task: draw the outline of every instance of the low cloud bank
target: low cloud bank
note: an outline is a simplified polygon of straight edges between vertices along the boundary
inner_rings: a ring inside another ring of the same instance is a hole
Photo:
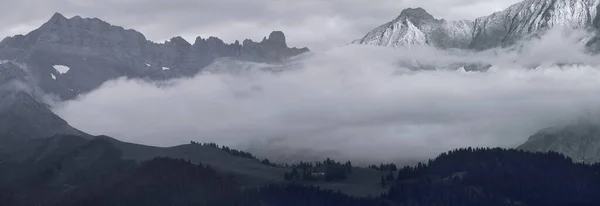
[[[296,68],[281,72],[264,71],[265,65],[223,61],[193,78],[179,79],[161,83],[127,79],[119,79],[106,83],[100,88],[75,100],[57,104],[54,110],[76,128],[94,134],[106,134],[126,141],[161,146],[170,146],[194,141],[219,143],[251,151],[258,155],[277,160],[318,159],[326,156],[363,162],[414,160],[426,159],[453,148],[473,146],[514,147],[524,142],[529,135],[542,128],[569,123],[596,113],[600,99],[600,72],[597,58],[584,53],[580,41],[588,34],[573,32],[551,32],[541,39],[530,41],[518,48],[479,52],[443,51],[428,48],[394,49],[353,45],[342,47],[300,58],[287,66]],[[478,62],[494,65],[485,72],[467,72],[463,70],[447,70],[415,71],[398,66],[399,62],[414,61],[443,65],[454,62]],[[571,63],[562,66],[555,63]]]

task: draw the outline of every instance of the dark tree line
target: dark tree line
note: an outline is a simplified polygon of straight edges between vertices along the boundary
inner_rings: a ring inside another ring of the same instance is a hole
[[[379,166],[372,164],[374,165],[369,165],[368,168],[377,170],[386,172],[389,171],[397,171],[398,167],[393,163],[385,164],[381,163]]]
[[[321,180],[328,181],[334,181],[346,179],[352,172],[352,165],[350,161],[343,163],[335,161],[329,158],[321,162],[309,163],[311,162],[302,162],[302,161],[297,164],[287,165],[287,167],[292,168],[291,172],[286,172],[284,175],[284,180],[309,181],[317,181]]]
[[[427,163],[411,167],[404,167],[399,170],[396,181],[384,198],[388,199],[400,205],[474,205],[486,205],[490,206],[501,205],[553,206],[582,205],[600,205],[600,170],[598,164],[590,165],[572,162],[568,157],[554,152],[546,153],[530,153],[512,149],[467,148],[454,150],[443,154]]]
[[[217,149],[219,149],[231,155],[250,159],[256,160],[262,163],[263,164],[275,167],[283,167],[283,165],[275,164],[277,163],[272,162],[266,158],[260,159],[248,152],[246,152],[239,150],[233,149],[226,146],[219,146],[218,144],[214,143],[203,143],[201,144],[194,141],[189,142],[194,145],[200,145]]]
[[[232,149],[226,146],[219,146],[218,144],[214,143],[204,143],[200,144],[196,142],[192,141],[191,140],[191,144],[198,145],[202,145],[202,146],[214,148],[219,149],[227,153],[235,156],[242,157],[250,159],[259,160],[259,159],[250,153],[234,149]]]
[[[385,188],[391,184],[389,183],[393,183],[396,178],[392,172],[393,171],[390,171],[386,174],[381,176],[380,183],[381,187],[384,188]]]
[[[289,184],[287,185],[271,185],[258,189],[259,196],[266,204],[264,205],[281,206],[341,206],[339,205],[348,206],[388,206],[389,204],[385,200],[378,198],[374,198],[352,197],[341,193],[328,190],[324,190],[314,186],[304,186],[293,184]]]

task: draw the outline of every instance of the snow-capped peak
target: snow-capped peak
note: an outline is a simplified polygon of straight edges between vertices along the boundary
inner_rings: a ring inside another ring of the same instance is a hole
[[[355,41],[352,43],[372,45],[396,47],[412,45],[431,45],[441,47],[445,47],[462,48],[466,46],[471,39],[473,25],[473,21],[454,21],[438,20],[421,8],[411,8],[403,10],[397,18],[369,32],[366,36],[361,39]]]
[[[53,66],[55,70],[61,74],[63,74],[67,73],[70,69],[68,66],[62,65],[55,65]]]
[[[449,21],[436,19],[421,8],[412,8],[403,10],[399,16],[393,20],[376,28],[360,39],[354,41],[352,43],[395,47],[426,43],[425,44],[440,48],[467,48],[481,50],[501,46],[511,45],[522,39],[556,26],[560,26],[576,28],[592,28],[599,18],[597,10],[600,0],[525,0],[499,12],[473,20]]]

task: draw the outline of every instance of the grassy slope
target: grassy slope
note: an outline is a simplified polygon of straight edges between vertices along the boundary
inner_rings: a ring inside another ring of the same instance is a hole
[[[105,140],[122,152],[122,158],[128,160],[133,160],[139,162],[150,160],[156,157],[166,157],[184,159],[196,164],[199,163],[210,165],[219,171],[235,176],[240,183],[249,186],[253,186],[283,182],[283,174],[291,169],[275,167],[263,164],[256,160],[232,155],[216,148],[194,144],[189,144],[172,147],[156,147],[123,142],[117,140],[106,136],[98,136],[97,139]],[[354,168],[352,174],[345,180],[333,182],[327,182],[305,183],[310,184],[356,196],[378,195],[386,190],[379,185],[380,178],[384,173],[376,170],[364,168]],[[71,135],[69,136],[57,136],[44,140],[39,140],[26,151],[15,154],[21,160],[36,162],[41,159],[50,158],[56,158],[87,144],[88,139]]]
[[[242,181],[249,185],[259,185],[269,183],[283,182],[283,174],[290,169],[267,166],[255,160],[231,155],[219,149],[205,146],[188,144],[172,147],[155,147],[123,142],[107,137],[101,137],[113,142],[120,149],[125,153],[123,155],[125,159],[132,159],[139,162],[149,160],[157,156],[187,159],[194,163],[201,163],[210,165],[221,171],[242,177]],[[376,170],[365,168],[354,168],[353,173],[346,179],[342,181],[332,182],[319,182],[313,184],[326,189],[330,189],[335,191],[339,190],[344,193],[356,196],[366,196],[371,195],[376,196],[387,190],[380,185],[380,178],[384,173]]]

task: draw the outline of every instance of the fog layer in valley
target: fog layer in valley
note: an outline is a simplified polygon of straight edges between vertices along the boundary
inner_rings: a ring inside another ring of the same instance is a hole
[[[286,71],[274,73],[260,69],[270,65],[220,61],[196,77],[160,83],[123,79],[108,82],[99,89],[75,100],[56,104],[54,110],[76,128],[94,134],[105,134],[126,141],[161,146],[170,146],[191,142],[214,142],[253,152],[257,155],[277,160],[322,158],[326,156],[363,162],[397,161],[429,158],[448,150],[466,146],[513,147],[525,142],[529,135],[542,128],[579,121],[595,114],[600,100],[600,72],[598,68],[599,58],[583,54],[580,40],[588,35],[581,32],[566,32],[556,29],[541,39],[529,41],[520,48],[480,52],[442,51],[429,48],[396,49],[351,45],[300,57],[284,67],[292,67]],[[403,68],[399,62],[413,62],[441,65],[460,62],[476,62],[494,65],[485,72],[467,72],[462,69],[417,71]],[[571,63],[562,66],[553,63]]]

